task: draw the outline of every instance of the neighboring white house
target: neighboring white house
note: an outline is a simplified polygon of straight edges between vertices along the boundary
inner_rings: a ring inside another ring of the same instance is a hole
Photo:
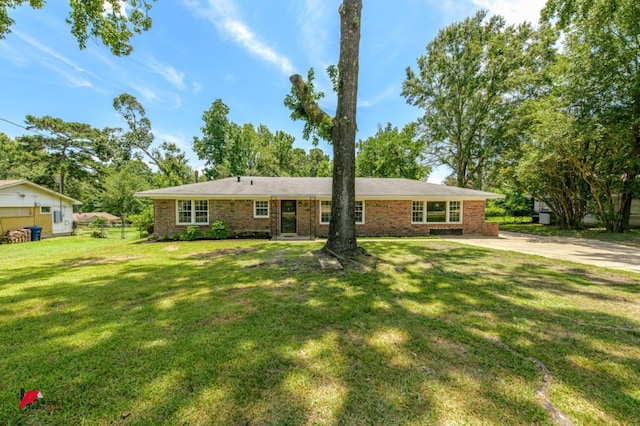
[[[551,212],[550,208],[542,201],[538,199],[534,199],[534,211],[539,214],[539,219],[541,224],[550,224]],[[633,199],[631,204],[630,225],[632,227],[640,227],[640,200]],[[597,223],[597,218],[592,214],[587,214],[583,220],[584,224],[591,225]]]
[[[73,206],[83,204],[79,201],[26,180],[0,180],[0,235],[4,235],[8,231],[33,226],[42,226],[41,237],[68,235],[73,232]]]

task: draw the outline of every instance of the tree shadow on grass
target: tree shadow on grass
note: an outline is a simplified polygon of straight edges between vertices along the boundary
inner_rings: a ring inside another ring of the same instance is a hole
[[[0,414],[16,423],[26,420],[60,424],[86,421],[101,424],[124,421],[135,423],[230,424],[394,424],[423,423],[543,424],[552,422],[535,395],[541,384],[541,373],[526,356],[542,360],[553,373],[552,395],[557,405],[579,423],[595,420],[604,423],[639,422],[637,353],[624,350],[639,346],[638,333],[589,327],[579,322],[591,318],[598,323],[637,326],[627,315],[615,315],[615,310],[576,303],[586,299],[620,305],[628,303],[611,296],[606,281],[592,287],[584,276],[562,279],[537,264],[503,263],[490,251],[407,241],[403,242],[366,242],[366,248],[380,260],[373,267],[326,274],[320,271],[311,252],[320,248],[316,243],[290,246],[258,244],[258,251],[223,257],[202,257],[203,245],[179,244],[181,251],[164,251],[157,245],[158,262],[144,263],[144,258],[82,266],[81,280],[64,264],[20,267],[14,274],[18,279],[41,272],[48,285],[27,286],[0,301],[15,306],[1,311],[0,340],[10,343],[0,350],[0,369],[10,372],[0,395],[0,407],[14,407],[16,389],[36,386],[60,402],[64,410],[51,414],[41,412],[19,413],[16,408],[1,408]],[[525,357],[517,357],[486,337],[492,335]],[[627,294],[638,294],[638,287],[626,287]],[[568,402],[579,397],[577,409]],[[556,282],[551,289],[540,282]]]

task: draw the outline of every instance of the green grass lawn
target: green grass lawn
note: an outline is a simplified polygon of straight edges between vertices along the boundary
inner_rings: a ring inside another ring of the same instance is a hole
[[[614,233],[606,232],[605,228],[594,227],[590,227],[580,230],[563,230],[554,225],[545,225],[539,224],[510,222],[512,223],[500,223],[500,230],[535,234],[540,235],[593,239],[637,247],[640,247],[640,229],[632,229],[623,233]]]
[[[0,246],[0,424],[73,424],[298,425],[553,424],[552,416],[542,405],[551,403],[575,424],[640,424],[640,276],[515,254],[474,248],[436,239],[361,241],[370,256],[340,272],[322,272],[314,253],[322,243],[275,243],[264,241],[211,241],[150,243],[137,239],[97,239],[79,236]],[[20,388],[41,390],[49,405],[18,410]]]

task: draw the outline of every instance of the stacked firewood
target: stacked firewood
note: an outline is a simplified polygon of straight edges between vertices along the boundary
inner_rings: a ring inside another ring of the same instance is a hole
[[[5,240],[10,243],[16,243],[27,242],[31,241],[31,229],[18,229],[14,230],[8,231],[6,235]]]

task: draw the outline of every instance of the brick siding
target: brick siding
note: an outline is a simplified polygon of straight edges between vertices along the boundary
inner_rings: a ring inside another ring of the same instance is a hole
[[[485,201],[463,201],[462,206],[463,223],[436,224],[432,223],[411,224],[412,210],[412,200],[365,200],[365,224],[356,224],[356,232],[358,236],[428,236],[431,229],[461,229],[464,235],[498,236],[498,224],[485,222]],[[209,224],[201,226],[203,230],[209,228],[211,223],[217,220],[224,220],[232,231],[268,231],[273,235],[279,235],[280,217],[280,200],[270,200],[270,218],[253,218],[253,200],[209,200]],[[297,235],[302,236],[316,235],[321,237],[327,235],[329,226],[319,223],[319,201],[311,199],[298,199],[297,204]],[[181,233],[187,225],[176,225],[176,200],[154,200],[155,234],[161,236]]]

